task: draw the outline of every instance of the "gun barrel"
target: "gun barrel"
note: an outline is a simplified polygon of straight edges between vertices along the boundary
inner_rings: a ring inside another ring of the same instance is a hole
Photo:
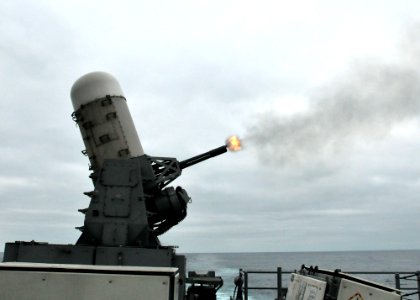
[[[213,157],[220,155],[226,152],[227,152],[227,147],[228,146],[224,145],[219,147],[202,154],[193,157],[182,161],[180,163],[180,168],[183,169],[191,166]]]

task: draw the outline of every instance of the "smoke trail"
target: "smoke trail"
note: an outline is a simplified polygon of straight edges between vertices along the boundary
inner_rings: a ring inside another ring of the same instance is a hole
[[[394,125],[402,121],[418,117],[420,110],[420,45],[416,43],[420,36],[420,27],[413,29],[409,38],[403,45],[402,56],[404,60],[397,63],[384,64],[368,62],[360,62],[354,65],[346,74],[320,90],[311,100],[309,110],[303,114],[293,116],[288,118],[280,117],[272,113],[267,113],[261,117],[253,127],[249,128],[246,138],[249,144],[254,144],[262,156],[271,158],[282,164],[306,160],[308,158],[325,157],[337,151],[341,151],[359,139],[363,140],[381,137],[387,134]]]

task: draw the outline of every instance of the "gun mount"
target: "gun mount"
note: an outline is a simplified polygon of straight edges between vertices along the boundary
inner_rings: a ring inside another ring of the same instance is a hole
[[[107,86],[111,86],[115,89],[112,94],[100,97],[101,93],[92,97],[91,85],[93,80],[92,75],[88,74],[77,81],[72,88],[72,100],[75,111],[72,115],[74,121],[78,124],[86,149],[82,151],[90,160],[91,177],[94,185],[94,190],[84,193],[91,198],[90,207],[78,210],[85,214],[84,226],[79,228],[83,233],[76,244],[85,245],[131,246],[155,247],[160,245],[157,237],[167,231],[185,218],[188,204],[190,198],[185,190],[180,187],[166,187],[180,175],[183,169],[207,159],[223,153],[227,151],[227,144],[205,153],[180,162],[176,158],[166,157],[156,157],[145,155],[141,145],[124,97],[118,84],[106,76]],[[86,88],[86,82],[91,83]],[[106,89],[102,87],[101,92]]]
[[[98,265],[113,265],[150,267],[176,267],[179,271],[179,299],[183,299],[185,288],[183,284],[185,277],[185,257],[175,254],[173,247],[162,246],[158,237],[183,220],[187,213],[187,205],[190,201],[190,197],[182,187],[172,187],[167,185],[181,175],[183,169],[215,156],[225,153],[228,149],[235,150],[240,146],[240,141],[235,137],[227,141],[224,145],[202,154],[180,162],[176,158],[166,157],[155,157],[146,155],[141,144],[120,85],[111,75],[101,72],[93,72],[82,77],[72,86],[71,95],[74,111],[72,118],[78,125],[86,148],[81,152],[89,158],[93,190],[83,193],[91,199],[88,208],[79,209],[85,216],[84,225],[78,228],[82,233],[75,245],[57,245],[33,242],[18,242],[5,244],[4,262],[15,262],[57,264]]]

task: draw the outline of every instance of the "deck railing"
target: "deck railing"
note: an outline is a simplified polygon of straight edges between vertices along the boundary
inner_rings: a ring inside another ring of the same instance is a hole
[[[276,299],[285,299],[287,291],[287,286],[290,279],[290,273],[296,273],[296,271],[284,271],[279,266],[276,271],[258,270],[242,270],[244,281],[244,300],[248,300],[249,295],[252,295],[252,291],[259,290],[273,290],[276,294]],[[394,282],[394,287],[401,291],[402,299],[407,300],[420,300],[420,271],[415,272],[395,271],[341,271],[345,273],[355,275],[376,275],[388,276],[387,282]],[[257,275],[268,274],[276,275],[277,286],[253,286],[249,276],[251,274]]]

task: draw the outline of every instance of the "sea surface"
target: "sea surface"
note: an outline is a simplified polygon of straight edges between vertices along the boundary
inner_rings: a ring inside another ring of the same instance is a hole
[[[281,252],[259,253],[205,253],[185,254],[187,258],[187,271],[195,271],[201,273],[205,273],[210,270],[215,271],[217,276],[222,276],[224,283],[223,287],[218,291],[218,300],[228,300],[233,293],[234,289],[233,279],[237,276],[240,268],[244,270],[263,270],[276,271],[277,267],[281,267],[283,271],[292,271],[300,269],[302,264],[309,266],[318,266],[319,268],[332,270],[340,269],[344,272],[349,271],[379,271],[408,272],[420,271],[420,250],[396,250],[394,251],[362,251],[340,252]],[[276,279],[275,275],[249,275],[249,286],[255,286],[276,287]],[[395,287],[394,275],[359,275],[358,277],[365,278],[391,287]],[[272,300],[276,298],[275,292],[265,290],[261,291],[252,290],[249,294],[249,300]],[[287,286],[290,278],[289,276],[283,276],[283,286]],[[418,299],[417,295],[406,299]],[[4,253],[0,253],[1,261]]]
[[[233,293],[234,289],[233,278],[237,276],[240,268],[247,270],[270,270],[275,271],[277,267],[281,267],[283,271],[292,271],[300,268],[302,264],[309,266],[317,266],[322,269],[349,271],[392,271],[396,272],[411,271],[420,271],[420,250],[407,250],[399,251],[363,251],[341,252],[301,252],[257,253],[230,253],[186,254],[187,260],[187,270],[200,272],[204,273],[209,270],[214,270],[217,276],[221,276],[224,280],[224,284],[218,293],[218,300],[228,300]],[[263,286],[276,287],[276,275],[256,274],[258,275],[249,275],[249,286]],[[356,275],[391,287],[395,287],[394,275]],[[253,290],[249,292],[249,299],[256,300],[272,300],[276,298],[276,293],[267,290],[261,291]],[[287,287],[290,277],[288,276],[283,276],[283,285]],[[407,299],[418,299],[417,295]]]

